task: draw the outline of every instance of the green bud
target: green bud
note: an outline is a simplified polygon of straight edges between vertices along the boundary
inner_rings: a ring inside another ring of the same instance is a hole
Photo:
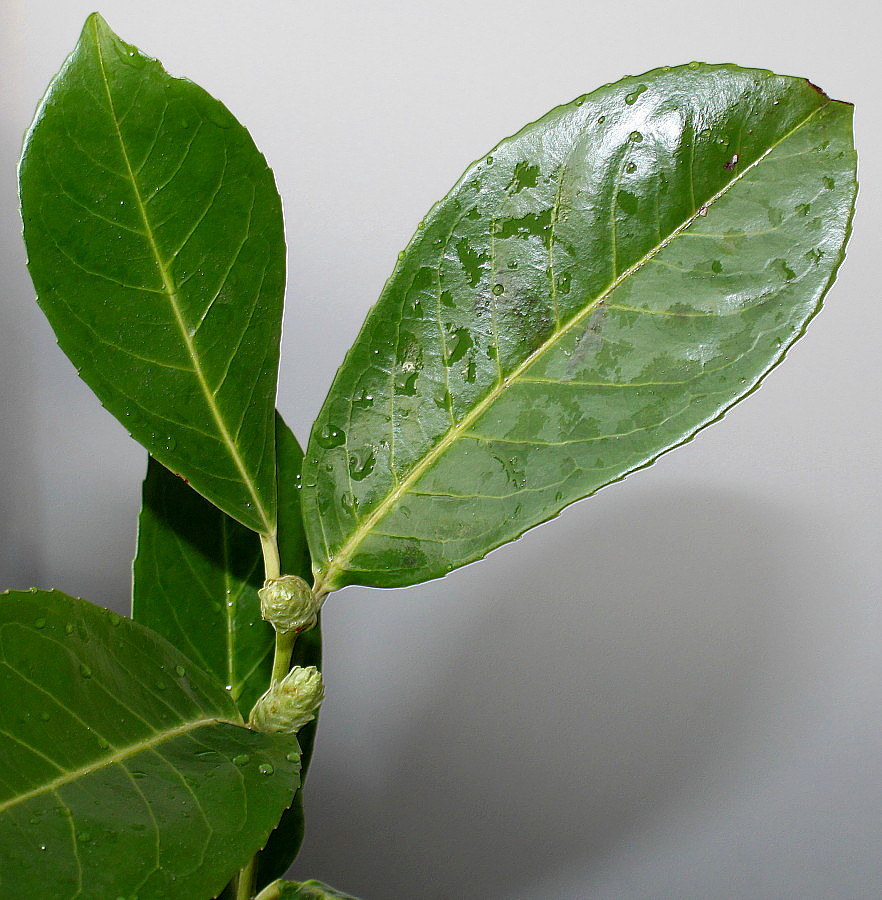
[[[324,697],[324,688],[321,674],[314,666],[308,667],[295,667],[279,682],[271,687],[257,702],[251,714],[250,724],[255,730],[267,733],[294,733],[314,719]]]
[[[298,633],[309,630],[315,626],[321,603],[313,593],[306,581],[294,575],[284,575],[279,578],[268,579],[259,593],[262,617],[273,625],[276,631],[283,633]]]

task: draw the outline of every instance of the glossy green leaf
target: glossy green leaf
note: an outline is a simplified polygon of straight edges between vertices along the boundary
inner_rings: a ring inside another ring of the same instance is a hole
[[[257,900],[358,900],[351,895],[342,893],[322,882],[314,880],[302,882],[275,881],[260,893]]]
[[[30,271],[40,303],[63,349],[107,409],[160,461],[231,516],[254,530],[271,534],[275,525],[274,406],[285,272],[285,251],[280,200],[269,168],[247,133],[225,107],[192,82],[170,77],[158,62],[118,39],[97,14],[89,16],[78,45],[50,86],[27,138],[20,169],[21,204]]]
[[[691,437],[755,387],[806,328],[843,257],[856,192],[851,105],[832,101],[807,81],[756,70],[695,64],[622,80],[552,111],[477,161],[420,225],[341,368],[312,432],[304,463],[304,512],[317,582],[326,591],[351,583],[378,586],[404,585],[437,577],[490,551]]]
[[[138,624],[56,591],[35,591],[0,594],[0,896],[14,900],[85,897],[184,900],[212,897],[263,843],[299,783],[299,755],[295,737],[262,734],[246,729],[228,692],[160,636]]]
[[[138,530],[138,548],[133,570],[133,619],[157,631],[228,688],[244,717],[269,684],[274,644],[274,629],[261,619],[258,593],[265,577],[260,539],[254,532],[236,522],[151,458],[148,464]],[[300,492],[296,487],[303,455],[295,437],[279,417],[277,421],[277,457],[280,477],[279,504],[279,542],[283,572],[310,578],[300,506]]]

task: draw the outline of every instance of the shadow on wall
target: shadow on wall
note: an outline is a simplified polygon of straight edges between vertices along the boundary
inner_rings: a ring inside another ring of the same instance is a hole
[[[725,748],[737,743],[767,655],[768,627],[782,585],[775,552],[784,530],[781,516],[751,498],[691,488],[682,492],[647,490],[620,503],[584,503],[507,553],[491,582],[493,614],[436,657],[447,661],[433,698],[411,722],[376,791],[347,774],[344,752],[319,743],[307,796],[307,843],[295,871],[324,879],[369,900],[459,900],[465,896],[502,900],[576,862],[590,870],[637,829],[664,817],[667,803],[686,794]]]

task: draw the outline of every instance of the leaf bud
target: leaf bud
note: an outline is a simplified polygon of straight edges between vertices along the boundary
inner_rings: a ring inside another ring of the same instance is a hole
[[[279,682],[270,687],[257,702],[251,713],[250,724],[255,730],[266,733],[295,733],[308,723],[314,719],[324,697],[324,688],[321,674],[314,666],[304,667],[296,666]]]
[[[260,600],[262,617],[273,625],[276,631],[282,633],[298,633],[309,630],[315,626],[321,603],[303,579],[293,575],[285,575],[278,578],[268,579],[258,592]]]

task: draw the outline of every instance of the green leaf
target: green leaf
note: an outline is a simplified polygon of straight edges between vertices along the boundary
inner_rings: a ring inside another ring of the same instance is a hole
[[[60,898],[134,896],[170,900],[214,896],[264,841],[299,783],[299,755],[294,737],[262,734],[243,728],[234,703],[222,687],[153,631],[80,600],[50,590],[0,594],[0,847],[0,895],[11,900],[50,896]]]
[[[298,883],[283,881],[277,881],[271,884],[260,893],[256,900],[358,900],[351,895],[342,893],[316,879]]]
[[[148,464],[138,530],[138,547],[133,569],[133,619],[157,631],[228,688],[245,718],[256,700],[269,686],[275,637],[272,627],[261,618],[258,592],[264,581],[261,541],[254,532],[237,523],[151,458]],[[293,434],[278,416],[277,421],[277,458],[280,475],[279,506],[280,555],[284,572],[309,578],[309,561],[303,529],[297,484],[303,454]]]
[[[40,304],[66,353],[104,405],[153,456],[231,516],[254,530],[270,534],[275,526],[274,406],[285,273],[285,252],[281,207],[271,171],[246,131],[223,105],[190,81],[170,77],[159,63],[119,40],[97,13],[88,18],[78,45],[51,84],[28,135],[20,168],[21,205],[30,270]]]
[[[756,70],[696,63],[626,79],[551,111],[472,165],[448,195],[432,209],[403,254],[337,376],[311,434],[303,469],[304,514],[318,587],[325,592],[347,584],[395,587],[434,578],[473,560],[681,444],[755,388],[807,327],[843,258],[856,192],[851,105],[832,101],[807,81]]]

